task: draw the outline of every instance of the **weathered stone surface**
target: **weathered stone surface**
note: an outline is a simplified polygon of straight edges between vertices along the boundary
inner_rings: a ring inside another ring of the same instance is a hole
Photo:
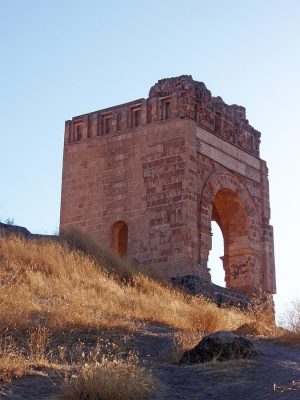
[[[242,336],[237,335],[230,332],[220,331],[206,336],[192,349],[184,353],[179,363],[202,363],[214,361],[227,361],[237,359],[251,358],[259,354],[254,345],[250,340]]]
[[[171,278],[171,282],[177,286],[182,288],[189,293],[195,295],[201,295],[211,300],[216,303],[220,307],[232,306],[243,309],[247,309],[251,305],[251,301],[250,297],[245,294],[237,292],[231,289],[221,287],[201,278],[196,275],[189,275],[187,276],[183,276],[175,277]]]
[[[247,295],[271,294],[276,292],[272,226],[269,224],[270,214],[268,180],[268,171],[265,161],[259,158],[260,134],[248,123],[244,107],[228,105],[219,97],[213,97],[204,84],[186,76],[160,80],[150,90],[149,97],[76,117],[66,122],[65,135],[60,230],[75,227],[90,234],[96,239],[110,246],[121,254],[126,255],[169,279],[187,276],[198,276],[207,281],[211,280],[207,262],[212,244],[211,231],[211,221],[216,221],[222,230],[224,241],[223,265],[227,287]]]

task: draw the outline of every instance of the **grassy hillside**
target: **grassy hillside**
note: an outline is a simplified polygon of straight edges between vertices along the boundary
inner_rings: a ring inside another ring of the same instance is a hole
[[[137,379],[139,388],[144,385],[145,393],[153,388],[153,383],[142,367],[138,365],[138,354],[129,354],[128,358],[117,355],[119,346],[112,343],[108,355],[100,349],[99,342],[95,343],[87,355],[83,350],[82,332],[98,332],[98,338],[106,331],[111,335],[113,331],[134,332],[142,327],[144,323],[153,323],[180,329],[183,333],[190,332],[210,332],[223,329],[231,330],[255,320],[255,313],[244,313],[235,309],[219,308],[214,304],[202,298],[187,295],[157,277],[147,275],[131,265],[127,260],[119,258],[109,250],[102,247],[77,232],[73,232],[63,239],[51,240],[35,240],[12,236],[0,238],[0,379],[8,381],[12,376],[21,376],[37,369],[50,368],[62,371],[70,371],[76,365],[78,376],[75,384],[67,385],[65,398],[82,398],[82,384],[90,394],[97,385],[107,386],[108,394],[113,381],[119,393],[128,391],[133,397],[131,379]],[[77,343],[70,351],[70,332],[72,332],[72,341]],[[107,398],[117,398],[113,391]]]
[[[16,237],[1,238],[0,251],[1,258],[0,271],[0,329],[14,329],[23,330],[42,325],[54,331],[72,327],[89,328],[93,327],[110,328],[114,327],[132,329],[141,321],[149,321],[184,329],[210,332],[220,329],[234,329],[247,320],[244,314],[234,309],[221,309],[204,299],[188,296],[177,290],[148,276],[140,274],[124,260],[120,259],[105,249],[95,251],[93,242],[84,242],[77,237],[77,242],[84,251],[73,248],[66,242],[28,240]]]

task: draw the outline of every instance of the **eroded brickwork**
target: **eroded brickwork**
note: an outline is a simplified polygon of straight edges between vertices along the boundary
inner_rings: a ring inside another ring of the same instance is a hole
[[[259,158],[260,134],[247,121],[244,108],[236,105],[226,105],[220,97],[213,97],[203,83],[194,81],[191,76],[163,79],[152,87],[147,98],[76,117],[66,122],[63,171],[61,214],[61,230],[73,225],[91,234],[98,240],[152,268],[157,269],[168,278],[191,275],[210,280],[207,262],[211,245],[211,221],[216,220],[224,235],[224,254],[223,261],[227,286],[248,294],[262,292],[275,293],[275,278],[272,228],[269,224],[270,214],[268,186],[268,173],[265,161]]]

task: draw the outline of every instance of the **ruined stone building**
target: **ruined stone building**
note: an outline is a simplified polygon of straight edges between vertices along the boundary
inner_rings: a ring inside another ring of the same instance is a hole
[[[147,99],[142,98],[120,105],[78,116],[66,122],[65,132],[61,211],[61,229],[76,227],[91,234],[94,238],[110,246],[118,253],[137,260],[146,267],[159,270],[166,278],[194,276],[210,281],[210,274],[207,263],[212,240],[211,233],[211,221],[216,221],[220,227],[224,237],[224,256],[222,257],[227,287],[243,293],[275,293],[275,277],[272,227],[269,223],[270,215],[267,163],[259,157],[260,133],[251,126],[246,118],[245,108],[237,105],[228,105],[219,97],[213,97],[203,82],[194,81],[190,75],[160,80],[151,88]]]

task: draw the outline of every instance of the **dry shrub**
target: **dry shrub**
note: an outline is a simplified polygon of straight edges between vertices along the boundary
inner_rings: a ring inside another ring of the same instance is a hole
[[[29,359],[35,362],[40,362],[47,361],[47,348],[50,343],[50,330],[45,327],[38,327],[35,329],[29,329],[28,333],[27,346],[29,354]]]
[[[86,399],[91,400],[106,400],[141,399],[148,398],[155,389],[154,381],[151,375],[143,367],[138,365],[138,358],[136,354],[131,354],[126,360],[119,358],[110,359],[105,356],[98,362],[91,364],[87,364],[81,369],[77,375],[72,377],[70,380],[65,382],[62,389],[62,393],[58,398],[62,400],[82,400]]]
[[[277,334],[276,341],[281,344],[291,346],[300,347],[300,299],[295,299],[290,302],[290,304],[286,305],[284,310],[279,316],[279,326],[277,329]]]
[[[10,336],[2,335],[4,336],[0,336],[0,381],[7,383],[14,377],[19,377],[25,374],[28,370],[28,366],[25,358],[21,351],[18,348],[13,338]]]
[[[176,332],[173,336],[173,340],[175,349],[172,352],[168,353],[164,360],[173,363],[177,364],[181,358],[185,351],[189,350],[195,347],[201,340],[204,336],[202,332],[194,332],[181,330]]]
[[[277,328],[275,324],[274,304],[272,299],[267,295],[264,297],[252,297],[251,301],[251,305],[247,312],[249,319],[250,320],[242,324],[233,332],[240,335],[247,335],[267,337],[273,337],[277,335]]]
[[[250,335],[251,336],[272,337],[276,335],[277,331],[276,327],[273,326],[275,325],[267,325],[264,321],[260,321],[256,320],[257,321],[243,324],[239,327],[233,331],[235,333],[239,335],[243,335],[246,336]]]
[[[300,334],[298,333],[287,331],[281,332],[283,331],[281,331],[276,339],[276,341],[277,343],[289,346],[296,347],[300,347]]]
[[[287,305],[282,313],[279,317],[279,325],[285,328],[290,331],[300,334],[300,299],[295,299],[291,301],[289,305]]]
[[[31,373],[36,369],[40,370],[42,368],[53,368],[57,369],[58,365],[52,362],[50,354],[47,347],[50,343],[49,330],[44,327],[39,327],[35,329],[30,329],[24,334],[25,338],[21,335],[22,340],[4,332],[0,337],[0,381],[9,382],[14,377],[19,377]]]

